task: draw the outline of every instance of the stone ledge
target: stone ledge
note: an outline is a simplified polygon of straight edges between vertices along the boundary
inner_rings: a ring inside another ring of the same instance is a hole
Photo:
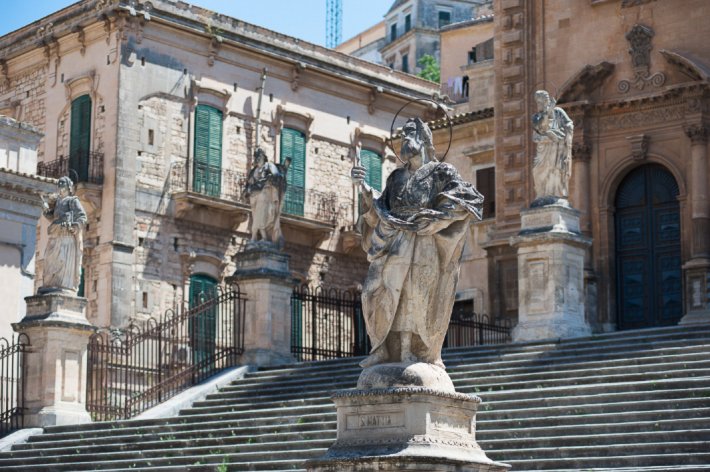
[[[337,391],[331,395],[331,399],[382,396],[422,395],[429,395],[447,399],[469,401],[473,401],[480,404],[482,401],[479,396],[459,393],[454,393],[422,387],[391,387],[391,388],[360,390],[357,389]]]

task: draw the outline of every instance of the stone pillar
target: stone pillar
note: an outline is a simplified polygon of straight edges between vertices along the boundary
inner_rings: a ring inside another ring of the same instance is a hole
[[[585,318],[584,281],[584,269],[585,253],[591,244],[591,239],[582,235],[579,226],[579,212],[562,203],[558,203],[521,211],[521,230],[518,236],[511,238],[511,245],[518,249],[519,307],[518,323],[512,333],[513,341],[528,341],[586,336],[591,335],[591,329]]]
[[[241,358],[241,363],[259,366],[275,365],[294,362],[291,352],[291,298],[294,284],[288,268],[289,256],[279,250],[272,243],[250,241],[246,249],[235,256],[237,267],[234,275],[230,280],[239,284],[240,288],[247,296],[246,308],[244,352]]]
[[[686,312],[685,316],[681,319],[680,324],[705,323],[710,322],[710,206],[708,172],[708,128],[702,125],[693,125],[686,128],[686,133],[691,142],[690,190],[692,235],[691,246],[691,259],[684,265]]]
[[[13,329],[17,332],[26,334],[29,338],[31,347],[26,357],[25,386],[25,427],[36,427],[86,423],[92,421],[86,409],[86,392],[87,350],[89,338],[96,330],[85,318],[86,299],[63,293],[51,293],[26,297],[27,309],[26,316],[18,323],[13,323]]]

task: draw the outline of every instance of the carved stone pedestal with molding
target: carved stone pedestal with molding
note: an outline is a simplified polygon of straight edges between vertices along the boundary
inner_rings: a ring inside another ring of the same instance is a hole
[[[586,336],[591,335],[591,329],[585,319],[584,286],[584,253],[591,244],[591,240],[580,233],[579,212],[562,202],[521,211],[522,228],[518,236],[511,238],[511,245],[518,249],[519,304],[518,323],[511,334],[514,341],[528,341]]]
[[[467,472],[506,471],[509,466],[489,460],[475,440],[475,416],[480,399],[476,396],[430,389],[422,387],[395,388],[339,391],[333,397],[337,410],[337,440],[323,458],[306,462],[307,470],[312,472],[397,471],[405,470]]]
[[[290,303],[293,290],[293,281],[289,271],[289,256],[280,251],[274,244],[267,242],[248,242],[245,250],[236,254],[235,259],[237,268],[231,280],[239,284],[240,288],[247,296],[244,341],[244,352],[240,360],[242,364],[261,366],[289,363],[294,361],[290,351],[291,321]]]
[[[683,325],[704,323],[705,324],[710,323],[710,259],[700,258],[696,258],[691,260],[683,266],[686,282],[686,313],[680,321],[679,324]]]
[[[40,427],[86,423],[92,421],[86,409],[86,376],[88,339],[96,330],[85,318],[86,299],[59,292],[26,297],[27,315],[18,323],[14,323],[13,328],[16,332],[25,333],[29,338],[31,347],[26,358],[25,397],[25,411],[24,423],[26,427]]]

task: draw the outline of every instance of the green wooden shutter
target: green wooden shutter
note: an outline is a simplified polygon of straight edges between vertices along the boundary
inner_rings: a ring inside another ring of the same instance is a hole
[[[361,165],[367,170],[365,181],[371,187],[380,192],[382,185],[382,157],[374,151],[362,149],[360,155]],[[362,205],[361,196],[358,194],[358,204],[359,212],[362,213]]]
[[[214,361],[216,332],[217,314],[216,306],[210,306],[189,319],[189,328],[192,351],[192,360],[198,371],[203,370],[208,371]],[[190,277],[189,306],[191,310],[201,305],[208,300],[216,296],[217,281],[207,275],[197,274]]]
[[[79,182],[84,182],[88,181],[89,173],[89,158],[91,131],[91,99],[89,95],[83,95],[72,101],[71,108],[70,139],[69,162],[69,173],[70,178],[75,179]]]
[[[288,128],[283,128],[281,135],[281,143],[280,160],[283,165],[288,157],[292,159],[287,176],[287,188],[283,210],[286,213],[301,216],[304,214],[305,187],[305,162],[306,158],[305,153],[305,136],[302,132]]]
[[[203,105],[197,105],[195,113],[194,165],[193,170],[193,190],[210,196],[219,197],[221,192],[221,169],[222,147],[222,112],[214,107]]]

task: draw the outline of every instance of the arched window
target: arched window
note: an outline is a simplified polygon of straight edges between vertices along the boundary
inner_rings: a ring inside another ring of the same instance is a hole
[[[195,113],[194,164],[193,169],[193,191],[211,196],[219,197],[221,192],[222,129],[222,111],[209,105],[197,105]]]

